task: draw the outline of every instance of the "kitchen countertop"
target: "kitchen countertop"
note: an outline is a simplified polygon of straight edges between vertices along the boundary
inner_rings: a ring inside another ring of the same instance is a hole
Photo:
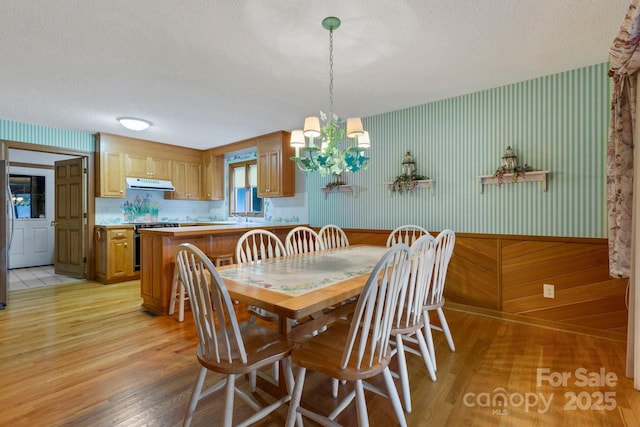
[[[220,223],[212,223],[214,224],[196,223],[200,225],[181,226],[177,227],[149,228],[137,230],[142,234],[148,234],[168,236],[184,236],[210,234],[223,234],[226,232],[232,232],[236,233],[240,231],[243,232],[258,228],[269,229],[289,228],[309,224],[285,223],[246,222]]]

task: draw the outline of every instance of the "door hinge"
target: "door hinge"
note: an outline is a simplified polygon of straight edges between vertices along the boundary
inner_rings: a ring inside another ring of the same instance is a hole
[[[85,211],[83,214],[83,218],[86,219],[87,218],[87,214]]]
[[[87,261],[87,257],[83,257],[83,263],[85,263],[86,265]]]
[[[87,168],[83,168],[84,175],[85,174],[87,174]]]

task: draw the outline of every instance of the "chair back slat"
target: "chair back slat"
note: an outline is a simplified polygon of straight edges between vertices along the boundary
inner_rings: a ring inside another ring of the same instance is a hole
[[[390,332],[400,293],[409,271],[409,247],[404,244],[398,244],[389,249],[381,258],[371,273],[357,302],[346,345],[343,352],[341,367],[346,368],[351,362],[358,368],[365,366],[369,367],[388,356]]]
[[[323,226],[318,233],[323,244],[325,249],[329,249],[345,247],[349,247],[349,241],[347,237],[345,232],[339,227],[331,224]]]
[[[285,248],[288,255],[300,254],[317,251],[326,249],[319,235],[311,228],[304,226],[299,226],[291,230],[287,235],[285,239]]]
[[[393,230],[388,237],[386,244],[387,247],[390,247],[401,242],[410,246],[419,238],[423,235],[429,233],[426,229],[420,226],[416,225],[403,225]]]
[[[440,232],[436,239],[434,267],[431,290],[428,295],[426,304],[429,305],[437,304],[441,303],[443,294],[446,277],[449,263],[452,256],[455,244],[455,232],[449,229],[445,229]]]
[[[257,229],[251,230],[243,234],[239,239],[236,245],[236,262],[240,264],[256,262],[257,261],[286,255],[286,251],[284,245],[276,235],[268,230]]]
[[[182,282],[187,290],[199,340],[198,347],[200,356],[218,363],[230,363],[234,362],[247,363],[247,355],[232,301],[222,279],[209,258],[197,247],[187,242],[178,246],[176,261]]]
[[[407,328],[416,325],[420,322],[423,311],[422,309],[430,289],[434,267],[436,239],[429,234],[425,234],[414,242],[410,249],[410,272],[408,276],[406,285],[402,290],[394,323],[394,327],[399,328]]]

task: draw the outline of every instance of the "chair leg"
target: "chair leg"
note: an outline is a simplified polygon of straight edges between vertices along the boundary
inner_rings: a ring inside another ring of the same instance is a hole
[[[179,304],[178,321],[183,323],[184,319],[185,296],[185,289],[184,285],[180,282],[179,287],[180,285],[179,300]]]
[[[426,342],[431,359],[432,364],[435,371],[437,371],[437,366],[436,361],[434,344],[431,329],[431,325],[429,316],[429,312],[425,310],[423,313],[423,319],[424,323],[423,330],[426,340]]]
[[[176,296],[178,290],[177,288],[179,280],[179,271],[177,265],[174,268],[174,272],[172,280],[172,284],[170,296],[169,310],[168,313],[169,315],[173,315],[175,310]]]
[[[335,378],[333,378],[331,379],[332,383],[332,396],[333,398],[337,398],[338,396],[339,380]]]
[[[224,423],[223,423],[224,427],[232,427],[233,415],[233,411],[235,391],[235,383],[236,377],[233,373],[227,376],[227,382],[225,392],[225,400]]]
[[[201,393],[204,382],[206,377],[207,371],[206,367],[201,367],[200,371],[197,378],[196,382],[193,388],[187,412],[184,419],[183,424],[184,427],[189,427],[191,423],[193,415],[197,406]]]
[[[300,405],[301,397],[303,389],[305,378],[306,372],[306,368],[300,367],[298,373],[295,383],[291,399],[289,403],[289,409],[287,418],[286,427],[293,427],[296,421],[298,414],[297,410]]]
[[[400,400],[390,371],[388,366],[383,370],[383,374],[387,388],[388,395],[390,399],[400,426],[405,427],[407,426],[406,421]]]
[[[434,368],[427,344],[421,330],[416,331],[416,336],[422,356],[428,371],[433,382],[437,381],[436,380],[435,368]]]
[[[368,413],[366,404],[366,400],[364,394],[364,388],[362,380],[360,379],[355,381],[356,402],[357,418],[359,427],[369,427]],[[396,398],[398,398],[398,402],[399,404],[399,399],[396,392]],[[395,391],[395,384],[393,387]]]
[[[295,384],[292,366],[292,363],[290,357],[288,357],[282,360],[282,365],[284,377],[285,385],[291,400],[293,396],[294,388]],[[303,427],[302,415],[298,413],[296,415],[296,423],[298,427]]]
[[[400,379],[400,383],[402,390],[402,398],[404,402],[405,412],[410,413],[412,409],[411,404],[411,399],[407,366],[402,336],[400,333],[396,337],[396,351],[399,374]]]
[[[254,393],[256,392],[256,385],[257,373],[254,369],[253,371],[251,371],[249,375],[250,389],[251,392]]]
[[[440,306],[437,310],[438,316],[444,333],[448,343],[451,351],[455,353],[455,347],[451,333],[443,311],[441,307]]]

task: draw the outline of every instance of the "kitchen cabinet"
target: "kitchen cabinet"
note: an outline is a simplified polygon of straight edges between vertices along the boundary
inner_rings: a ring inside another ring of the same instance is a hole
[[[168,159],[156,158],[149,156],[130,153],[126,155],[126,176],[130,177],[169,180],[171,179],[171,160]]]
[[[203,188],[202,200],[224,200],[224,155],[214,155],[211,150],[204,151],[202,180]]]
[[[281,131],[266,135],[257,139],[258,196],[261,197],[290,197],[295,195],[295,163],[289,159],[295,154],[289,143],[290,137],[290,132]]]
[[[124,156],[121,152],[105,151],[99,152],[99,159],[97,162],[97,174],[99,178],[96,181],[97,190],[96,188],[96,197],[116,197],[121,198],[125,197],[126,190],[125,181],[125,161]]]
[[[139,277],[139,273],[134,270],[134,239],[132,227],[95,226],[95,229],[96,277],[99,282],[106,284],[135,279]]]
[[[184,200],[199,200],[202,198],[201,185],[201,174],[202,166],[200,162],[178,161],[172,161],[172,182],[175,188],[175,192],[165,193],[165,198]]]

